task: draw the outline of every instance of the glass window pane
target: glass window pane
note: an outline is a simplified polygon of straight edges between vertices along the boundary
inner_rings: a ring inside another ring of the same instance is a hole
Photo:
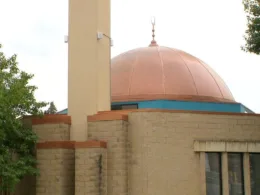
[[[112,105],[111,108],[111,110],[122,110],[121,105]]]
[[[207,195],[221,195],[222,193],[222,185],[221,180],[222,182],[221,165],[221,154],[219,153],[206,153],[206,187]]]
[[[138,109],[138,104],[127,104],[123,105],[113,105],[111,106],[111,110],[121,110],[134,109]]]
[[[138,105],[136,104],[130,104],[128,105],[122,105],[122,110],[133,109],[138,109]]]
[[[243,168],[243,155],[240,153],[229,153],[228,156],[228,161],[229,179],[229,195],[243,195],[244,193],[244,187]]]
[[[250,166],[251,182],[251,195],[260,195],[260,154],[250,154]]]

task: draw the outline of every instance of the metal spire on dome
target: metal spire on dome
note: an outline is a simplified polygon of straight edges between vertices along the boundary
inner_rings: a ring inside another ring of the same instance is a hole
[[[151,18],[152,30],[152,38],[153,38],[150,45],[149,44],[150,47],[154,46],[158,46],[157,42],[155,40],[155,17],[153,17]]]

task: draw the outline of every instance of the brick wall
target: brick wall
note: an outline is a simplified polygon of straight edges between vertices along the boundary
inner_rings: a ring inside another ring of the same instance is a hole
[[[37,147],[37,158],[38,166],[41,175],[37,177],[36,182],[36,195],[73,195],[75,190],[75,162],[74,143],[68,142],[47,142],[43,143],[39,143]]]
[[[260,141],[260,116],[232,115],[205,114],[154,112],[134,112],[129,114],[129,126],[128,130],[129,150],[129,195],[142,195],[151,194],[158,195],[162,194],[167,195],[174,194],[191,195],[200,195],[201,191],[199,154],[194,152],[193,144],[195,140],[230,140],[235,141],[252,140],[256,140]]]
[[[127,122],[120,120],[116,120],[114,121],[104,121],[88,122],[88,138],[92,140],[102,140],[107,141],[107,170],[108,168],[107,175],[107,195],[122,195],[127,194],[128,189],[127,162]]]
[[[90,146],[88,142],[87,144],[83,144],[77,145],[76,143],[75,150],[75,195],[83,195],[87,194],[92,195],[107,195],[107,157],[106,146],[98,145]]]

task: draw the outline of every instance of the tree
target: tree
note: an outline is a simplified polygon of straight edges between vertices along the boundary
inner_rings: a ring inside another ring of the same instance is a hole
[[[19,70],[17,61],[16,60],[16,55],[13,55],[8,59],[1,50],[2,48],[0,44],[0,171],[0,191],[5,193],[14,191],[16,184],[26,175],[33,175],[37,174],[36,161],[34,153],[37,137],[31,128],[25,126],[20,118],[26,115],[41,115],[43,114],[41,110],[47,104],[44,102],[37,102],[34,96],[34,93],[37,88],[34,86],[29,84],[29,82],[34,76],[23,71]]]
[[[49,108],[43,113],[46,114],[55,114],[57,111],[56,107],[54,103],[55,102],[51,102]]]
[[[247,21],[248,19],[247,25],[247,29],[244,36],[246,43],[242,48],[244,51],[253,53],[258,54],[260,54],[260,0],[243,0],[244,9],[247,15]]]

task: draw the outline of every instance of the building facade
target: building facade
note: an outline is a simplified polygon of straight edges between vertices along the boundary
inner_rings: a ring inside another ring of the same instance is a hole
[[[41,176],[24,178],[17,188],[16,195],[143,195],[168,195],[172,194],[191,195],[260,195],[260,115],[254,113],[242,104],[236,101],[222,78],[203,61],[183,51],[167,47],[159,46],[154,39],[154,27],[152,43],[147,47],[139,48],[124,53],[112,59],[110,65],[110,2],[99,0],[80,1],[70,0],[69,19],[69,79],[68,108],[54,115],[46,115],[42,118],[32,117],[25,118],[25,123],[29,124],[39,137],[39,141],[37,145],[37,161]]]
[[[99,195],[100,194],[117,195],[127,194],[131,195],[156,194],[191,194],[195,195],[222,194],[226,195],[247,194],[258,195],[260,188],[259,172],[260,164],[260,120],[259,115],[239,113],[223,113],[213,112],[141,109],[137,110],[101,112],[88,118],[88,140],[81,142],[71,141],[69,135],[71,120],[70,116],[64,115],[50,115],[40,119],[32,118],[33,129],[38,135],[40,139],[37,148],[37,157],[40,176],[36,178],[36,186],[31,186],[31,194],[43,195],[48,194],[78,195],[83,194]]]
[[[87,135],[79,140],[72,140],[71,135],[71,126],[73,122],[66,109],[54,115],[47,115],[42,118],[31,117],[26,119],[40,138],[37,147],[37,157],[40,174],[35,181],[31,178],[25,180],[33,182],[30,188],[24,187],[24,193],[35,195],[53,194],[72,195],[81,195],[85,194],[98,195],[159,195],[163,194],[204,195],[259,195],[260,188],[260,115],[256,114],[241,104],[236,102],[223,80],[207,65],[196,58],[182,51],[162,48],[156,44],[141,49],[133,50],[118,56],[112,60],[111,69],[111,82],[112,96],[111,111],[103,111],[87,117],[87,130],[81,135]]]

